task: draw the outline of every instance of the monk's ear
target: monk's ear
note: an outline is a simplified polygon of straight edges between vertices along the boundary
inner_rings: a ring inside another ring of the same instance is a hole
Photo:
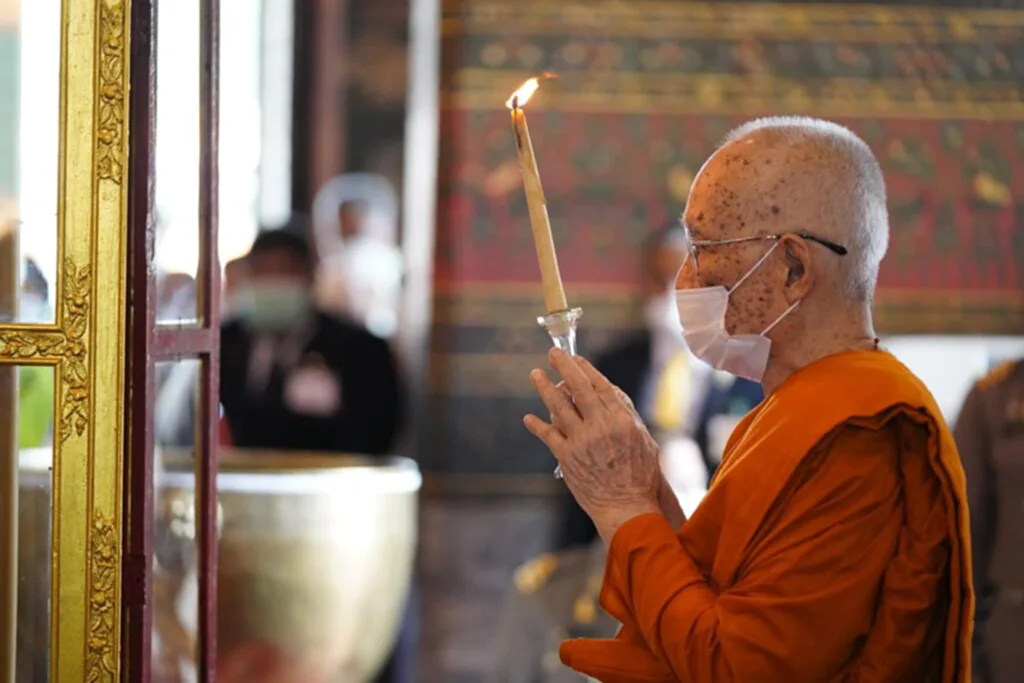
[[[807,244],[804,240],[783,238],[783,251],[786,270],[785,293],[788,303],[793,303],[805,297],[813,284],[813,278],[811,264],[811,254]]]

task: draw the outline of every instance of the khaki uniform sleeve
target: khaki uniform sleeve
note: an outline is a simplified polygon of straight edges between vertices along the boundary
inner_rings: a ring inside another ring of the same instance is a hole
[[[986,403],[986,389],[976,383],[966,398],[955,425],[954,436],[966,477],[973,555],[973,574],[975,594],[979,599],[979,608],[983,607],[980,599],[986,592],[986,579],[994,532],[996,498],[994,486],[994,474],[991,458],[993,440]]]

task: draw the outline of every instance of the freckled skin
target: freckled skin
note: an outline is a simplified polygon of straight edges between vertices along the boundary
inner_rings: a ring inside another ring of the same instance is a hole
[[[760,194],[764,173],[750,163],[749,152],[732,149],[737,145],[729,145],[711,158],[699,174],[692,187],[684,218],[695,239],[716,240],[776,233],[784,230],[778,219],[779,211],[771,212],[768,207],[783,201],[777,197],[766,198]],[[731,333],[760,333],[790,305],[777,295],[785,280],[785,265],[781,250],[777,248],[763,265],[748,278],[730,299],[725,325]],[[772,246],[772,241],[756,241],[748,243],[707,247],[699,249],[700,276],[685,264],[676,284],[688,287],[722,285],[731,288]]]
[[[791,234],[800,231],[821,232],[816,189],[827,174],[842,174],[829,150],[812,144],[789,144],[761,131],[722,147],[707,162],[694,181],[683,217],[695,240],[716,240],[763,235],[786,235],[762,265],[748,277],[730,297],[725,326],[731,334],[760,334],[796,301],[801,305],[769,333],[774,342],[800,336],[805,343],[827,343],[841,332],[811,325],[817,306],[834,306],[821,285],[813,298],[816,268],[835,268],[834,256],[808,248],[808,242]],[[769,240],[698,248],[699,275],[688,259],[677,276],[677,288],[721,285],[731,289],[775,243]]]
[[[846,222],[842,192],[855,192],[863,173],[858,161],[813,131],[795,135],[771,127],[753,130],[716,151],[696,176],[682,220],[695,240],[714,241],[757,236],[774,236],[778,238],[695,248],[697,265],[689,256],[676,276],[676,289],[721,285],[731,290],[748,272],[752,273],[730,294],[725,323],[730,334],[760,334],[790,308],[796,306],[767,335],[772,342],[768,366],[762,383],[768,393],[795,370],[826,355],[851,348],[871,348],[874,338],[870,298],[850,297],[842,257],[797,233],[809,233],[843,244],[855,227]],[[751,272],[762,256],[765,262]]]

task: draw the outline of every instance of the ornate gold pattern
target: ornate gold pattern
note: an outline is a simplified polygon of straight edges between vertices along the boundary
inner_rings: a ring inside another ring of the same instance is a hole
[[[116,611],[118,603],[117,589],[118,553],[118,530],[113,520],[101,511],[96,511],[92,527],[89,564],[90,574],[89,622],[86,662],[86,683],[97,683],[115,680],[117,668],[116,657]]]
[[[1024,120],[1020,83],[1004,67],[1024,34],[1024,11],[940,9],[928,7],[889,8],[819,3],[766,4],[750,2],[572,0],[556,3],[534,0],[512,3],[496,0],[444,1],[441,34],[462,44],[460,66],[443,87],[443,103],[464,110],[492,110],[510,88],[544,68],[559,68],[559,85],[544,91],[543,109],[570,112],[692,114],[751,116],[780,111],[839,117],[931,118]],[[778,45],[786,45],[786,59],[815,60],[827,50],[835,64],[824,78],[819,68],[795,69],[784,66]],[[912,65],[916,61],[944,65],[923,70]]]
[[[1019,87],[984,83],[959,84],[950,82],[930,85],[925,88],[911,82],[897,79],[882,81],[838,77],[817,81],[801,80],[770,74],[751,79],[736,75],[610,73],[596,72],[565,77],[563,81],[573,86],[545,92],[544,108],[555,111],[680,115],[711,114],[752,115],[777,110],[782,103],[789,113],[813,113],[820,116],[857,117],[883,115],[888,118],[910,117],[916,119],[974,118],[1010,120],[1024,120],[1024,104]],[[473,110],[493,110],[510,86],[533,72],[519,69],[464,68],[457,73],[442,96],[444,105]]]
[[[99,0],[100,13],[99,36],[100,51],[98,64],[99,98],[97,173],[99,177],[120,184],[123,176],[124,142],[125,82],[124,7],[121,0]]]
[[[17,361],[48,359],[60,356],[64,341],[64,335],[59,331],[54,332],[29,329],[8,331],[0,331],[0,358],[13,359]]]
[[[91,290],[91,269],[88,265],[77,269],[72,259],[66,258],[62,273],[64,280],[64,315],[63,326],[65,338],[61,376],[63,391],[62,408],[59,426],[60,441],[67,441],[73,430],[78,436],[82,435],[88,423],[89,391],[86,363],[86,353],[85,336],[88,328],[89,298]]]
[[[877,7],[871,9],[860,4],[763,4],[755,2],[678,2],[674,0],[649,2],[634,0],[628,3],[603,1],[549,3],[544,0],[520,2],[444,0],[442,30],[444,36],[487,33],[506,34],[526,30],[532,35],[545,34],[564,35],[566,31],[592,38],[658,35],[669,41],[696,37],[745,38],[753,34],[775,38],[837,38],[853,42],[905,42],[917,44],[945,43],[951,41],[989,42],[1024,24],[1024,14],[1018,10],[966,9],[944,10],[920,6],[903,6],[896,9]]]
[[[89,266],[77,267],[72,258],[66,258],[62,269],[64,314],[62,328],[58,331],[30,329],[0,330],[0,357],[17,361],[60,361],[60,371],[63,393],[58,431],[60,441],[64,442],[74,433],[81,437],[88,423],[88,403],[90,395],[86,362],[87,358],[85,336],[88,329],[89,299],[92,286],[91,270]]]
[[[58,196],[58,252],[60,256],[55,301],[59,312],[57,325],[0,324],[0,364],[45,364],[54,366],[58,384],[53,450],[52,523],[50,617],[53,626],[50,647],[50,680],[112,682],[120,679],[120,553],[124,434],[125,286],[127,218],[128,74],[131,35],[126,26],[131,0],[63,0],[61,6],[60,87],[62,106],[59,117],[59,164],[54,186]],[[10,630],[17,625],[0,622],[0,642],[14,642]],[[90,167],[80,168],[83,159],[94,159]],[[102,408],[93,399],[104,396]]]

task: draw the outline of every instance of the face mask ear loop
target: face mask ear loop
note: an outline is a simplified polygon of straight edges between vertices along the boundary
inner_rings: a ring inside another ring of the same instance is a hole
[[[760,336],[765,336],[776,326],[800,304],[800,299],[786,309],[780,316],[763,330]]]
[[[732,288],[728,290],[730,294],[734,291],[760,267],[780,244],[777,240],[770,249],[752,266],[748,272],[735,283]]]

